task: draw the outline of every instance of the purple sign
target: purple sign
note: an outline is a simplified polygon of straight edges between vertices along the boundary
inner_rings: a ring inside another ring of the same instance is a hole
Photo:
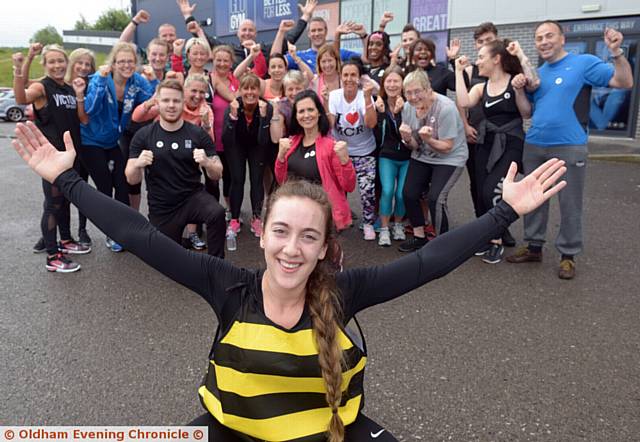
[[[410,22],[420,33],[423,38],[428,38],[434,41],[436,45],[436,61],[446,61],[446,57],[445,48],[448,44],[448,0],[411,0],[410,18]]]
[[[297,1],[295,0],[258,0],[256,3],[256,12],[255,10],[256,23],[258,30],[269,30],[278,28],[281,20],[288,19],[296,19],[298,14]]]
[[[297,19],[298,15],[297,0],[220,0],[215,2],[215,27],[217,35],[231,35],[236,33],[240,25],[244,20],[249,19],[254,20],[259,31],[277,29],[282,19]]]

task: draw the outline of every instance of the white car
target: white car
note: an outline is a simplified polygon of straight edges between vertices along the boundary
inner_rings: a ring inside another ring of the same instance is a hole
[[[22,121],[25,117],[25,105],[18,105],[15,100],[14,93],[12,90],[0,92],[0,117],[7,121],[16,122]]]

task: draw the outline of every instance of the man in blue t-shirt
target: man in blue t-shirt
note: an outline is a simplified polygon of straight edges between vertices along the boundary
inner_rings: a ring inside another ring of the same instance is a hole
[[[305,62],[314,73],[316,73],[316,60],[318,51],[323,45],[327,44],[327,39],[328,27],[326,22],[322,17],[314,16],[309,21],[307,34],[311,43],[311,47],[305,50],[301,50],[297,51],[298,56]],[[341,60],[345,61],[353,57],[360,58],[361,54],[341,48],[340,53]],[[289,69],[299,69],[298,65],[288,53],[287,58]],[[363,28],[358,28],[358,34],[363,40],[367,35]]]
[[[523,156],[524,174],[529,173],[550,158],[558,158],[566,162],[567,171],[564,177],[568,185],[558,194],[561,217],[560,229],[556,241],[556,247],[562,256],[558,276],[562,279],[572,279],[575,275],[575,265],[574,256],[581,252],[583,247],[582,232],[582,205],[586,166],[590,95],[591,87],[631,88],[633,84],[633,73],[621,47],[623,35],[614,29],[605,29],[604,41],[610,51],[612,64],[604,62],[594,55],[586,54],[570,54],[564,49],[565,39],[561,25],[548,19],[537,26],[535,32],[535,44],[541,58],[545,63],[539,68],[540,86],[528,96],[534,105],[531,126],[526,136]],[[542,260],[542,252],[548,220],[548,202],[524,217],[525,240],[529,246],[520,249],[506,260],[511,263],[538,262]]]

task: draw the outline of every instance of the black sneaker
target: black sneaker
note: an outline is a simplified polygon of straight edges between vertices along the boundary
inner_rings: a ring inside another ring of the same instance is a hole
[[[45,246],[43,237],[40,237],[40,238],[35,244],[33,247],[33,253],[40,254],[38,253],[42,253],[46,251],[46,247]]]
[[[412,252],[420,249],[429,242],[427,238],[422,238],[414,236],[400,244],[398,250],[402,252]]]
[[[489,243],[485,245],[482,248],[475,252],[475,256],[484,256],[491,248],[491,244]]]
[[[78,242],[82,245],[87,247],[91,247],[92,243],[92,241],[86,230],[87,229],[79,229],[78,234]]]
[[[516,241],[508,229],[506,229],[503,234],[502,238],[502,242],[503,246],[508,247],[515,247],[516,245]]]
[[[484,263],[492,264],[496,264],[501,262],[504,253],[504,249],[503,245],[499,244],[491,244],[490,248],[485,254],[482,259]]]
[[[206,247],[206,243],[200,238],[196,232],[194,232],[189,234],[189,236],[188,240],[191,247],[195,250],[204,250]]]

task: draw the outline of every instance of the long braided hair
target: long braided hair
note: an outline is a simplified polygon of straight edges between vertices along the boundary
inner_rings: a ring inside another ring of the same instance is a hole
[[[341,256],[341,249],[336,239],[333,224],[330,201],[321,186],[302,180],[288,180],[270,195],[265,206],[263,219],[266,224],[273,206],[278,199],[285,197],[295,197],[311,199],[321,207],[325,218],[325,243],[327,247],[325,258],[319,261],[308,279],[306,287],[306,301],[309,307],[313,332],[318,350],[319,363],[326,390],[326,401],[332,412],[327,431],[328,442],[343,442],[345,431],[344,424],[338,412],[342,397],[342,371],[343,367],[342,350],[338,341],[338,332],[342,319],[342,308],[336,283],[335,276]]]

